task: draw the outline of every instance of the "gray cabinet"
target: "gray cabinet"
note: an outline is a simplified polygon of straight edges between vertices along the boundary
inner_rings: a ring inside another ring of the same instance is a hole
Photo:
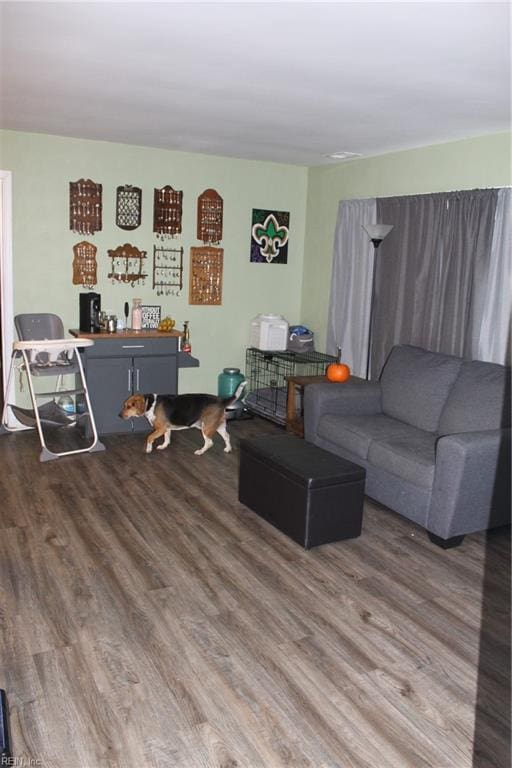
[[[183,360],[183,354],[177,351],[177,337],[145,338],[141,335],[134,338],[122,337],[96,337],[94,346],[83,349],[83,360],[88,387],[98,431],[100,435],[135,431],[148,432],[149,426],[146,419],[123,420],[118,416],[124,401],[134,392],[168,394],[176,394],[178,390],[178,368],[183,365],[192,366],[200,365],[197,360],[189,355]]]
[[[86,377],[95,418],[99,434],[106,434],[120,432],[131,432],[133,428],[131,421],[123,421],[118,415],[121,409],[122,402],[130,393],[127,388],[128,374],[131,368],[132,358],[108,358],[104,359],[91,359],[86,362]]]

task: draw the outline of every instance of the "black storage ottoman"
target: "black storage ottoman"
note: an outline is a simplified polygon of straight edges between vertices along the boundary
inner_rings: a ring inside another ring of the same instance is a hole
[[[240,440],[239,501],[248,507],[307,549],[322,544],[360,536],[362,523],[365,469],[292,435]]]

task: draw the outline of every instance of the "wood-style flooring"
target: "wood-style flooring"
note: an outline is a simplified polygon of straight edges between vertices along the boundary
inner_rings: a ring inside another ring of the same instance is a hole
[[[141,435],[105,437],[107,451],[40,463],[36,433],[0,436],[0,591],[1,687],[7,691],[15,765],[38,765],[49,768],[505,768],[509,765],[510,684],[509,531],[468,536],[460,548],[444,551],[431,544],[423,530],[367,499],[362,537],[305,551],[237,501],[238,438],[282,430],[259,419],[230,423],[234,452],[226,456],[220,438],[202,458],[192,453],[203,442],[197,429],[173,433],[171,449],[146,456]]]

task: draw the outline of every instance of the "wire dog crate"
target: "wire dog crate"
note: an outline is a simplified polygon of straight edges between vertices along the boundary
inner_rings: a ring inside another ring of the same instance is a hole
[[[247,389],[248,393],[244,402],[249,411],[282,425],[286,424],[287,376],[314,376],[323,375],[328,364],[336,361],[336,357],[317,352],[306,352],[302,353],[288,352],[270,352],[251,347],[246,350],[246,377],[248,382]],[[298,408],[303,405],[299,401]]]

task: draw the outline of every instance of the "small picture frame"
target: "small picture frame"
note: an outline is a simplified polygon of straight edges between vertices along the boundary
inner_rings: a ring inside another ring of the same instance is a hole
[[[160,322],[161,316],[161,305],[142,305],[142,329],[147,330],[157,330]]]

